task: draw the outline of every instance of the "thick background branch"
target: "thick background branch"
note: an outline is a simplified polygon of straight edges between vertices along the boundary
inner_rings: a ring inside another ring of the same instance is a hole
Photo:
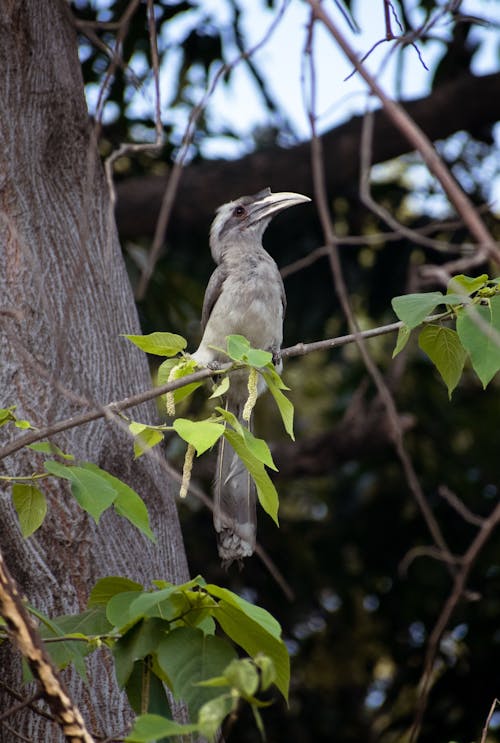
[[[312,194],[312,181],[310,167],[310,143],[306,142],[289,149],[274,147],[258,151],[236,161],[212,161],[187,167],[182,176],[169,228],[171,234],[199,232],[203,235],[216,207],[239,194],[256,192],[267,184],[274,190],[286,189]],[[479,127],[495,123],[500,119],[500,72],[480,77],[467,75],[441,86],[426,97],[404,103],[404,108],[431,140],[443,139],[460,130],[473,131]],[[153,234],[167,178],[158,176],[144,176],[126,179],[117,184],[117,198],[116,217],[121,238],[132,239]],[[322,136],[325,161],[326,184],[329,194],[357,191],[359,174],[359,157],[363,116],[357,116]],[[410,147],[406,138],[387,118],[381,110],[374,114],[373,163],[379,163],[408,152]],[[468,101],[473,101],[474,105],[464,105]]]

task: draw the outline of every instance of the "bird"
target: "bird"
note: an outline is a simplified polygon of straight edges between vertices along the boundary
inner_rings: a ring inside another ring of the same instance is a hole
[[[262,245],[263,234],[273,217],[287,208],[311,201],[309,197],[293,192],[272,193],[270,188],[266,188],[253,195],[242,196],[219,207],[210,229],[209,245],[216,267],[209,280],[204,297],[201,322],[202,336],[199,348],[191,355],[198,365],[215,367],[228,361],[222,349],[226,349],[226,337],[235,334],[244,336],[253,347],[271,352],[276,369],[280,374],[282,365],[279,355],[283,336],[283,322],[286,306],[286,297],[282,279],[276,263]],[[219,447],[214,485],[213,521],[217,537],[218,551],[223,566],[227,568],[234,560],[241,566],[243,558],[253,555],[256,541],[256,491],[247,469],[223,436],[219,442]],[[244,369],[231,374],[230,385],[226,398],[226,408],[241,421],[244,406],[248,397],[248,374]],[[259,377],[258,395],[265,389],[265,382]]]

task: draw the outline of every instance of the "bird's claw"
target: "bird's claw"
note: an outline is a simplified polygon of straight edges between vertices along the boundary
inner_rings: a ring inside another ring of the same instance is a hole
[[[207,368],[212,370],[213,371],[219,371],[222,367],[222,366],[221,362],[215,360],[206,364]]]

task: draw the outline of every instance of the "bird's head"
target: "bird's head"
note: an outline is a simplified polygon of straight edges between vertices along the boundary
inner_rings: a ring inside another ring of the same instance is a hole
[[[226,250],[234,245],[245,244],[261,244],[262,237],[265,230],[273,217],[280,212],[292,206],[310,201],[309,197],[291,192],[284,192],[272,193],[269,187],[251,196],[243,196],[220,207],[212,224],[210,232],[210,246],[213,257],[217,264],[221,261]]]

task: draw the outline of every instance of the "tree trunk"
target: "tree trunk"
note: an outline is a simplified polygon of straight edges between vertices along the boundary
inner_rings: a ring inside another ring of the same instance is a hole
[[[0,407],[17,404],[17,413],[39,427],[150,387],[146,356],[119,335],[140,332],[131,290],[125,272],[103,173],[92,142],[74,31],[65,1],[3,0],[1,18],[0,128],[0,338],[1,342]],[[53,441],[79,459],[92,462],[121,478],[139,492],[147,504],[158,545],[153,545],[110,508],[97,525],[81,510],[62,480],[41,481],[49,500],[49,513],[41,529],[28,539],[23,539],[10,501],[10,485],[2,488],[0,545],[9,567],[32,604],[49,615],[82,611],[95,580],[106,575],[124,575],[148,585],[153,577],[183,582],[187,577],[187,566],[172,491],[155,457],[133,461],[131,440],[123,429],[101,420],[57,435]],[[64,675],[90,729],[104,736],[125,731],[129,715],[126,700],[116,687],[112,665],[103,653],[90,656],[88,687],[70,671]],[[7,721],[11,728],[39,743],[61,741],[60,733],[52,723],[26,709]],[[22,692],[20,659],[11,655],[5,642],[0,661],[0,713],[17,702],[4,685]],[[41,469],[43,458],[29,449],[2,460],[0,474],[30,474]],[[0,445],[22,433],[9,424],[0,429]],[[141,421],[154,417],[154,404],[131,411]],[[0,724],[0,742],[15,741],[13,733]]]

